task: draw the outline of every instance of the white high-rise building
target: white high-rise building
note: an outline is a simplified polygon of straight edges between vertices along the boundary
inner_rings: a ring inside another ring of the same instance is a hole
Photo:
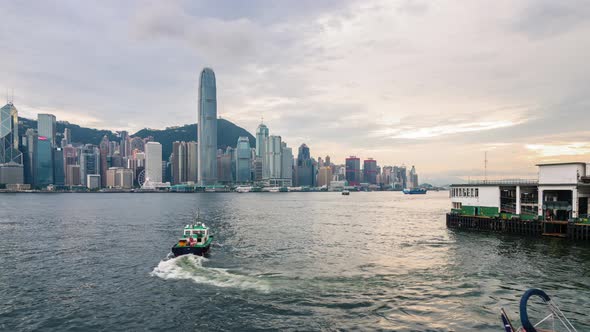
[[[270,160],[268,155],[269,135],[269,130],[267,126],[262,123],[258,127],[256,133],[256,158],[259,158],[262,163],[262,179],[269,179],[270,175],[270,167],[269,169]]]
[[[145,146],[145,176],[146,182],[148,181],[154,183],[162,183],[162,147],[160,143],[154,142],[148,142]]]
[[[292,148],[288,147],[286,143],[282,141],[281,150],[281,176],[282,182],[284,186],[288,186],[292,185],[292,181],[293,167],[294,159],[292,151]]]
[[[271,180],[271,182],[281,178],[281,173],[282,169],[281,164],[281,151],[282,147],[281,140],[281,136],[275,136],[273,135],[269,137],[268,151],[269,169],[269,177]]]

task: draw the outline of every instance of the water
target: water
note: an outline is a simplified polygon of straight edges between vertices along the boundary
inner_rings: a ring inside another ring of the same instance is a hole
[[[0,194],[0,330],[14,331],[47,330],[67,331],[86,330],[128,331],[133,330],[301,330],[500,331],[501,327],[498,312],[501,306],[517,321],[518,301],[524,290],[530,287],[542,288],[555,298],[580,331],[590,329],[586,314],[590,308],[590,246],[557,239],[522,239],[518,237],[458,232],[445,229],[444,215],[450,206],[447,193],[407,196],[393,192],[337,194],[335,193],[209,194]],[[210,257],[167,258],[170,249],[198,207],[216,236]]]

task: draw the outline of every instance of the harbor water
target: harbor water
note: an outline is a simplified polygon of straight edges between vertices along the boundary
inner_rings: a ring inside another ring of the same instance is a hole
[[[542,288],[554,298],[579,331],[590,330],[589,310],[590,286],[590,245],[553,238],[536,238],[455,231],[445,228],[445,213],[451,208],[447,192],[432,192],[425,195],[404,195],[399,192],[353,193],[346,197],[336,193],[108,194],[0,194],[0,331],[22,331],[239,330],[384,330],[407,331],[501,331],[499,308],[504,307],[516,322],[519,298],[528,287]],[[197,209],[216,238],[209,257],[185,256],[170,259],[170,248],[177,240],[185,224],[191,223]]]

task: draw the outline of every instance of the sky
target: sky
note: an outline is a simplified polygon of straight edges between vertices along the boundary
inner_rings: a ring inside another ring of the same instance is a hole
[[[263,116],[271,135],[279,135],[296,151],[299,144],[306,143],[315,157],[330,155],[333,162],[342,163],[348,155],[376,159],[380,165],[415,165],[422,180],[441,183],[470,178],[480,178],[484,172],[484,156],[487,152],[487,172],[490,177],[536,177],[536,162],[590,161],[590,4],[587,0],[431,1],[408,0],[193,1],[38,1],[0,1],[1,24],[0,93],[14,89],[14,102],[21,116],[35,118],[37,113],[53,113],[61,120],[95,128],[134,131],[144,128],[160,128],[196,122],[198,75],[203,66],[213,68],[217,76],[218,115],[254,133]]]

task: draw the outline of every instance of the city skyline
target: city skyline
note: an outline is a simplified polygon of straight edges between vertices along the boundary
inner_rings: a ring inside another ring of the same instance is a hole
[[[139,7],[134,2],[54,6],[42,3],[30,4],[3,3],[0,8],[6,14],[6,28],[0,35],[11,47],[0,63],[0,91],[15,90],[15,103],[24,117],[34,118],[36,113],[52,113],[60,119],[95,128],[135,131],[144,127],[159,128],[194,122],[195,76],[199,68],[212,65],[224,82],[219,88],[219,114],[254,133],[260,117],[294,147],[306,142],[320,155],[329,155],[342,160],[351,154],[369,156],[387,164],[419,164],[422,175],[430,177],[483,176],[484,151],[488,151],[488,175],[493,176],[535,175],[537,162],[587,160],[590,153],[586,129],[588,97],[583,93],[589,76],[584,61],[590,49],[578,41],[588,34],[589,13],[582,2],[557,3],[548,1],[445,3],[429,4],[416,1],[380,2],[327,2],[320,6],[308,6],[305,1],[277,6],[255,1],[246,6],[221,2],[204,6],[199,3],[170,2]],[[25,27],[28,18],[49,26],[51,34],[38,36]],[[52,47],[59,43],[72,46],[63,50]],[[162,49],[172,50],[163,62]]]

